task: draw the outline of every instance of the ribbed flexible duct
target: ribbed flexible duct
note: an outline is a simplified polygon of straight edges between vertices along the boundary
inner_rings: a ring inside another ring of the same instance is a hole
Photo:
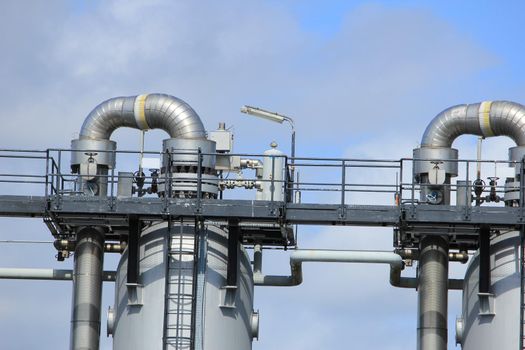
[[[507,136],[513,139],[518,146],[525,146],[525,107],[517,103],[505,101],[486,101],[484,102],[466,105],[459,105],[451,107],[438,114],[431,122],[426,129],[421,142],[421,147],[451,147],[454,140],[459,136],[465,134],[471,134],[485,137],[498,136]]]
[[[143,130],[152,129],[163,129],[173,138],[205,139],[205,129],[197,113],[185,102],[175,97],[164,94],[147,94],[137,96],[112,98],[101,103],[88,115],[83,124],[80,133],[80,139],[105,140],[109,139],[113,131],[120,127],[129,127]]]

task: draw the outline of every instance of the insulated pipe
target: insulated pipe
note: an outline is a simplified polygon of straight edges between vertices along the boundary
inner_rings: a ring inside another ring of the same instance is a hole
[[[415,277],[401,277],[401,270],[396,268],[391,268],[390,273],[390,284],[395,287],[404,288],[417,289],[419,285],[419,278]],[[464,283],[464,279],[448,279],[447,285],[449,290],[463,290]]]
[[[441,112],[433,119],[424,132],[421,142],[421,147],[424,148],[428,147],[433,148],[437,147],[450,148],[454,140],[459,136],[465,134],[471,134],[484,137],[501,136],[507,136],[513,139],[518,146],[525,146],[525,106],[517,103],[506,101],[485,101],[480,103],[459,105],[451,107]]]
[[[299,250],[292,252],[290,259],[291,272],[290,276],[275,276],[262,274],[262,249],[260,245],[255,245],[254,250],[254,281],[255,285],[264,286],[296,286],[301,284],[303,280],[302,273],[302,262],[335,262],[358,263],[381,263],[390,264],[390,284],[395,287],[417,289],[419,282],[419,278],[401,277],[401,272],[403,268],[402,257],[396,253],[380,251],[338,251],[316,250]],[[463,279],[448,279],[448,289],[453,290],[463,290]]]
[[[417,350],[447,350],[447,330],[448,286],[448,238],[444,237],[427,235],[423,237],[420,243],[420,273],[418,291],[418,307]]]
[[[145,94],[137,96],[112,98],[103,102],[90,112],[83,124],[79,136],[79,140],[109,140],[113,131],[120,127],[128,127],[142,130],[155,129],[165,130],[173,138],[205,139],[206,135],[204,127],[197,113],[184,101],[175,97],[164,94]]]
[[[255,285],[270,286],[296,286],[302,283],[302,262],[329,262],[352,263],[373,263],[390,264],[391,268],[399,269],[399,272],[403,267],[403,262],[401,256],[392,252],[378,251],[348,251],[326,250],[297,250],[292,252],[290,256],[291,276],[266,276],[261,273],[262,263],[262,251],[260,245],[256,245],[254,249],[254,281]]]
[[[103,234],[99,229],[92,227],[86,227],[77,232],[77,243],[75,249],[75,257],[73,279],[73,294],[71,324],[70,345],[70,350],[98,350],[101,324],[101,303],[103,271],[103,245],[104,241]]]
[[[22,268],[0,268],[0,279],[11,279],[34,280],[73,280],[73,270],[65,269],[44,269]],[[105,282],[114,282],[116,278],[116,271],[103,271],[102,280]]]

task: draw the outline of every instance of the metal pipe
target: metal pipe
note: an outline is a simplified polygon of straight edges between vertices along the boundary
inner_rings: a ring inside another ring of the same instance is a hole
[[[129,127],[142,130],[155,129],[163,129],[173,138],[205,139],[206,135],[204,127],[197,113],[184,101],[175,97],[164,94],[146,94],[137,96],[112,98],[103,102],[90,112],[83,124],[80,133],[80,139],[109,140],[113,131],[120,127]]]
[[[391,268],[390,273],[390,284],[395,287],[404,288],[417,289],[419,285],[419,277],[401,277],[401,269]],[[462,291],[464,284],[464,279],[448,279],[447,285],[449,290],[458,290]]]
[[[71,324],[70,345],[70,350],[98,350],[101,324],[101,304],[102,288],[103,266],[103,243],[104,245],[103,232],[94,227],[86,227],[77,232],[77,243],[75,249],[75,257],[73,279],[73,294]]]
[[[53,242],[55,249],[62,251],[66,250],[67,251],[75,251],[76,241],[72,240],[62,239],[58,239]],[[104,243],[104,253],[122,253],[125,249],[127,245],[125,241],[120,243]]]
[[[302,283],[302,262],[329,262],[352,263],[373,263],[390,264],[392,268],[403,269],[403,262],[401,256],[392,252],[378,251],[349,251],[327,250],[298,250],[291,252],[290,259],[291,272],[290,276],[269,276],[261,274],[262,260],[261,246],[255,246],[254,251],[254,281],[255,285],[270,286],[296,286]]]
[[[10,279],[33,280],[73,280],[73,270],[69,269],[46,269],[24,268],[0,268],[0,279]],[[114,282],[116,278],[116,271],[103,271],[102,276],[102,280],[105,282]]]
[[[421,147],[451,147],[454,140],[459,136],[465,134],[471,134],[485,137],[500,136],[507,136],[513,139],[518,146],[525,146],[525,106],[517,103],[506,101],[485,101],[480,103],[459,105],[451,107],[441,112],[433,119],[424,132],[421,142]]]
[[[462,251],[458,252],[450,252],[448,253],[449,261],[452,262],[460,262],[460,263],[464,264],[469,261],[469,256],[467,252],[465,251]],[[418,260],[419,260],[419,251],[415,249],[397,249],[396,248],[395,253],[400,254],[403,259]]]
[[[437,236],[424,236],[420,243],[420,273],[418,291],[418,305],[417,350],[447,350],[448,288],[448,238]]]
[[[390,264],[390,284],[394,287],[418,289],[419,279],[410,277],[401,277],[401,272],[404,267],[401,256],[397,253],[382,251],[345,251],[323,250],[297,250],[293,252],[290,257],[291,272],[290,276],[268,276],[262,274],[262,249],[261,245],[254,245],[254,260],[253,264],[255,285],[266,286],[296,286],[302,283],[302,262],[335,262],[358,263],[381,263]],[[448,279],[448,289],[453,290],[462,290],[464,281],[461,279]]]

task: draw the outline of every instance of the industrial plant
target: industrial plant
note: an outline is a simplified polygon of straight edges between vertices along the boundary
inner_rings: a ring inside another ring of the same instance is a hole
[[[37,173],[0,173],[0,182],[38,184],[42,192],[29,195],[0,194],[0,215],[4,217],[42,218],[52,236],[58,261],[74,259],[74,270],[11,268],[0,268],[0,279],[72,280],[70,350],[99,350],[100,336],[112,336],[113,350],[249,350],[259,335],[259,311],[254,309],[254,293],[265,286],[292,287],[302,284],[302,263],[341,263],[384,264],[389,271],[391,288],[417,289],[417,350],[445,350],[450,337],[464,350],[524,349],[524,286],[525,200],[524,167],[525,147],[525,106],[507,101],[487,101],[450,107],[430,119],[419,146],[402,159],[390,160],[296,156],[294,119],[253,106],[243,106],[240,112],[281,123],[289,123],[292,128],[290,154],[284,153],[274,141],[257,155],[234,150],[234,135],[225,122],[208,130],[196,111],[180,98],[154,93],[128,97],[115,97],[102,102],[88,114],[69,149],[22,150],[0,149],[0,162],[40,159],[43,168]],[[392,227],[393,247],[386,251],[299,249],[296,228],[309,225],[373,227]],[[168,135],[155,150],[140,149],[131,151],[119,149],[112,132],[123,127],[138,129],[144,135],[145,130],[160,129]],[[481,157],[482,139],[497,136],[510,137],[517,145],[508,150],[508,160],[486,160]],[[288,275],[267,275],[263,267],[263,254],[271,248],[289,256]],[[462,159],[452,143],[461,135],[479,136],[477,159]],[[463,290],[463,307],[455,329],[448,329],[448,290]],[[107,312],[107,324],[102,324],[102,284],[114,285],[115,301]],[[349,175],[361,172],[384,174],[385,182],[357,182]],[[464,278],[452,279],[449,275],[449,264],[468,264]],[[120,254],[119,264],[107,272],[103,267],[105,254]],[[407,276],[405,268],[417,265],[417,276]],[[326,202],[311,194],[330,193]],[[378,195],[379,203],[363,199]]]

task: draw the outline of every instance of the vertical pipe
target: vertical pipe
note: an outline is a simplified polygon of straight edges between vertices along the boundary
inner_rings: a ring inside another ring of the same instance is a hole
[[[87,227],[80,230],[77,234],[77,242],[75,250],[75,257],[73,279],[73,293],[71,322],[70,345],[70,350],[98,350],[101,324],[101,306],[103,263],[103,233],[96,228],[92,227]]]
[[[448,296],[447,286],[448,278],[448,241],[446,237],[434,236],[425,236],[421,238],[420,247],[420,268],[418,298],[418,329],[417,350],[447,350],[447,318]]]
[[[253,268],[253,272],[256,273],[261,273],[262,269],[262,247],[260,244],[256,244],[254,247],[254,253]]]

